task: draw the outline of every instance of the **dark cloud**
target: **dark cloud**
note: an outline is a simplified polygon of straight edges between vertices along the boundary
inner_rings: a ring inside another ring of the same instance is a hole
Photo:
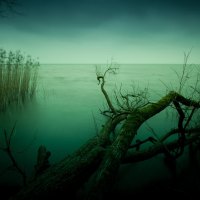
[[[19,5],[18,9],[21,14],[2,19],[0,19],[0,25],[3,25],[4,30],[9,29],[8,34],[10,38],[12,34],[10,30],[20,35],[26,36],[28,42],[30,38],[38,41],[37,45],[41,45],[44,38],[46,46],[52,42],[62,44],[74,44],[78,48],[80,44],[89,45],[95,47],[101,46],[102,41],[110,44],[111,48],[116,49],[118,45],[126,47],[130,45],[138,45],[142,44],[146,47],[156,43],[162,43],[163,46],[171,45],[180,48],[187,43],[189,47],[198,44],[200,31],[199,23],[200,19],[200,1],[194,0],[137,0],[18,0]]]
[[[52,1],[44,0],[34,0],[25,1],[21,0],[21,5],[26,4],[27,8],[35,10],[35,9],[47,11],[49,10],[51,12],[48,14],[59,14],[64,12],[67,15],[71,15],[79,13],[91,14],[95,14],[96,16],[104,18],[105,16],[108,17],[111,15],[116,15],[124,13],[135,14],[143,14],[149,10],[162,11],[160,12],[167,10],[168,12],[172,12],[176,11],[177,13],[192,12],[196,12],[198,13],[200,2],[196,0],[192,0],[188,1],[184,0],[170,0],[166,1],[158,0],[150,0],[152,1],[146,0],[69,0],[56,0]]]
[[[36,22],[41,23],[47,21],[54,23],[64,23],[87,26],[94,26],[102,23],[108,20],[122,16],[128,16],[130,20],[134,18],[144,19],[148,20],[149,15],[153,14],[158,17],[165,18],[172,16],[180,16],[184,18],[192,16],[199,16],[200,2],[196,0],[192,0],[188,1],[184,0],[181,1],[173,0],[164,1],[154,0],[94,0],[50,0],[17,0],[18,4],[19,4],[18,9],[30,20],[39,20]]]
[[[179,1],[174,0],[162,1],[156,0],[152,1],[146,0],[69,0],[56,0],[52,1],[44,0],[28,0],[30,1],[21,0],[21,4],[25,14],[35,18],[35,20],[40,19],[41,21],[46,20],[58,21],[81,25],[93,25],[101,23],[111,19],[119,17],[125,15],[131,18],[143,18],[147,17],[153,13],[159,17],[163,18],[171,16],[182,16],[184,19],[184,16],[199,16],[200,2],[196,0],[186,1],[185,0]]]
[[[50,0],[18,0],[20,7],[20,12],[24,14],[15,17],[15,19],[10,19],[5,23],[9,24],[22,31],[41,34],[43,33],[63,35],[74,36],[78,35],[89,29],[97,29],[104,26],[107,31],[115,30],[116,35],[122,32],[125,34],[130,34],[137,33],[142,34],[154,32],[160,32],[172,29],[177,31],[182,30],[184,31],[193,30],[193,32],[199,32],[198,24],[200,18],[200,14],[199,10],[200,6],[200,2],[196,0],[187,1],[185,0],[180,1],[174,0],[162,1],[156,0],[152,1],[146,0],[55,0],[48,1]]]

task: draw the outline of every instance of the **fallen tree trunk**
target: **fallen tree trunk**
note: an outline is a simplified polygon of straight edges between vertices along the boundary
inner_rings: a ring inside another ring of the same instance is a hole
[[[187,99],[175,92],[170,92],[169,94],[160,99],[157,103],[151,104],[133,113],[129,114],[119,134],[111,146],[108,148],[103,160],[99,168],[95,174],[95,177],[91,188],[86,199],[103,199],[104,195],[110,191],[122,160],[123,160],[130,145],[134,137],[137,133],[137,131],[142,124],[144,122],[153,116],[157,114],[166,108],[171,103],[175,100],[182,103],[182,104],[187,105],[199,107],[199,103]]]
[[[23,200],[27,199],[31,200],[36,199],[42,199],[50,197],[60,198],[63,195],[70,196],[70,199],[103,199],[111,189],[111,188],[114,183],[120,164],[130,162],[134,162],[144,160],[161,153],[175,149],[180,147],[180,142],[179,140],[166,144],[162,143],[165,141],[158,141],[149,149],[145,151],[137,151],[129,148],[140,126],[147,120],[163,110],[175,101],[186,106],[194,107],[198,109],[200,105],[199,103],[186,98],[175,92],[171,92],[158,101],[159,102],[149,104],[130,112],[119,112],[117,111],[113,112],[114,107],[112,107],[111,111],[113,115],[107,122],[97,136],[90,140],[78,150],[70,156],[64,159],[57,164],[50,167],[34,180],[26,186],[17,194],[10,199],[15,200]],[[185,137],[185,141],[181,143],[181,148],[184,148],[184,146],[199,140],[199,129],[195,129],[195,134]],[[116,129],[116,126],[123,121],[123,124],[120,129],[118,134],[113,138],[110,137],[111,132]],[[86,191],[79,194],[81,189]],[[179,127],[176,132],[180,132]],[[179,119],[179,125],[181,122]]]

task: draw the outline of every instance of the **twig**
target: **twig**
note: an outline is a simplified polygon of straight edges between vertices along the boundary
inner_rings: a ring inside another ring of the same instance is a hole
[[[5,128],[3,131],[5,140],[5,145],[7,145],[3,148],[2,146],[0,149],[1,150],[5,152],[6,154],[7,152],[7,154],[10,159],[12,163],[12,165],[19,173],[22,177],[23,181],[23,184],[26,185],[27,181],[27,177],[25,173],[21,168],[15,158],[11,149],[11,141],[15,130],[16,124],[17,123],[15,123],[9,135],[8,134]]]

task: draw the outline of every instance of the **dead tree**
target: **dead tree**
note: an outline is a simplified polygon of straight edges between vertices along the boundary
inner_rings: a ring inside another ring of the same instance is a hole
[[[70,199],[85,199],[90,200],[104,199],[109,192],[110,192],[121,164],[126,163],[133,163],[148,159],[158,154],[163,154],[168,157],[175,159],[183,154],[185,146],[194,143],[199,143],[200,135],[200,129],[198,125],[192,126],[191,122],[194,117],[194,113],[200,108],[199,100],[186,97],[179,92],[174,91],[170,91],[156,102],[149,102],[145,91],[132,94],[123,94],[121,89],[115,93],[115,104],[105,89],[107,73],[116,73],[116,68],[111,65],[104,73],[97,72],[97,79],[107,104],[108,109],[101,112],[108,118],[106,122],[102,127],[98,135],[91,139],[72,154],[59,162],[49,167],[35,179],[28,183],[19,193],[12,197],[12,200],[23,200],[27,199],[31,200],[52,197],[58,198],[64,196],[70,196]],[[133,145],[132,142],[138,130],[144,122],[166,109],[171,105],[177,112],[178,118],[176,127],[161,137],[156,138],[153,136],[148,138],[144,141],[139,141]],[[148,141],[152,143],[150,147],[140,150],[140,146]],[[167,140],[170,136],[177,134],[177,139]],[[196,86],[193,92],[198,93],[198,89]],[[111,134],[115,131],[114,135]]]

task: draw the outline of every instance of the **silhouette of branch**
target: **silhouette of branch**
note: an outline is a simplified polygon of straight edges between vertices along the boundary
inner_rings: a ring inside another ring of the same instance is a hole
[[[173,151],[178,148],[179,148],[179,142],[178,144],[177,140],[173,140],[173,141],[165,143],[165,145],[159,142],[156,143],[156,142],[150,147],[140,151],[136,151],[133,149],[129,149],[124,159],[123,158],[123,163],[129,163],[143,161],[151,158],[157,155],[162,153],[165,154],[166,152],[166,148],[171,151]],[[200,140],[200,128],[194,128],[186,130],[187,136],[184,142],[184,146],[186,146],[197,141],[198,140]],[[181,130],[177,129],[173,129],[173,131],[171,131],[165,135],[165,137],[161,140],[163,141],[169,137],[171,135],[179,132]],[[135,146],[136,147],[137,143]]]
[[[98,84],[101,84],[101,90],[104,95],[105,98],[107,102],[108,106],[111,111],[111,113],[115,114],[117,113],[116,110],[113,105],[108,94],[104,88],[105,84],[105,78],[108,72],[109,73],[116,74],[116,70],[118,69],[117,67],[113,67],[112,64],[110,64],[103,74],[99,71],[98,70],[96,65],[96,74],[98,82]]]
[[[16,122],[11,130],[10,134],[9,135],[5,128],[3,131],[5,142],[5,147],[1,147],[0,150],[4,151],[8,156],[10,159],[12,163],[12,165],[19,173],[22,177],[23,181],[23,184],[26,185],[27,181],[27,177],[24,171],[22,170],[13,154],[11,147],[11,141],[13,137],[16,125]]]

